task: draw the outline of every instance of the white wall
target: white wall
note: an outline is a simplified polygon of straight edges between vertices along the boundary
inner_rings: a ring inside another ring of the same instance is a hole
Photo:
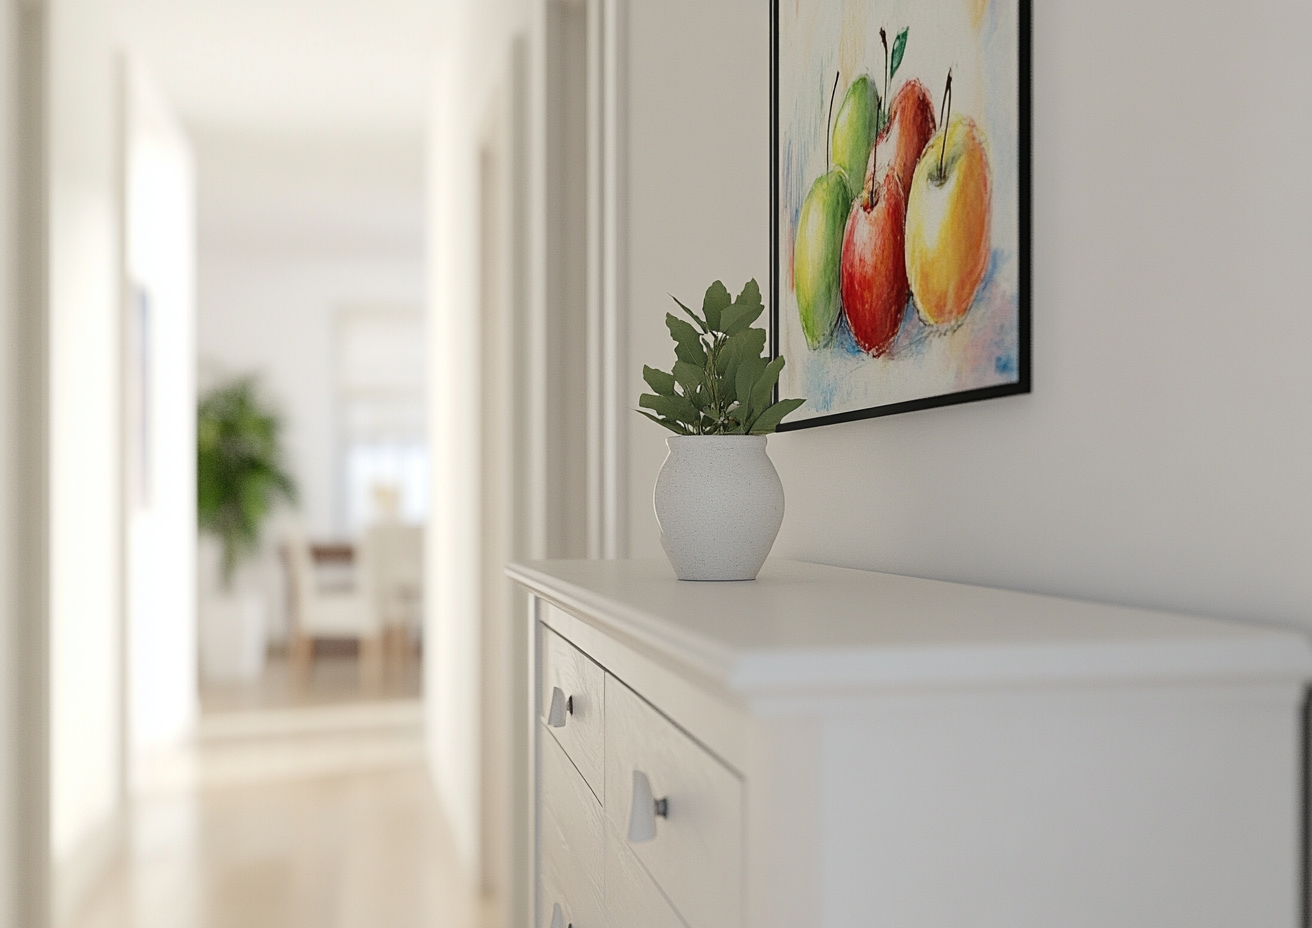
[[[49,6],[49,259],[48,276],[50,345],[50,633],[51,835],[53,859],[62,866],[70,863],[116,815],[122,788],[120,638],[122,593],[121,580],[119,299],[120,255],[115,113],[117,87],[109,5],[101,0],[57,0]]]
[[[125,357],[125,430],[127,719],[130,779],[137,780],[139,769],[153,751],[176,744],[190,732],[198,714],[196,619],[195,252],[195,177],[190,143],[144,63],[125,60],[125,217]]]
[[[482,331],[479,278],[479,154],[494,95],[505,92],[512,35],[525,24],[527,12],[524,0],[497,0],[493,2],[452,4],[434,84],[430,126],[429,197],[430,236],[429,343],[430,373],[429,435],[432,444],[433,472],[427,555],[430,596],[427,618],[425,658],[427,742],[430,766],[463,864],[471,882],[479,880],[482,771],[480,767],[480,616],[484,593],[480,582],[481,510],[480,354]]]
[[[29,715],[44,704],[43,647],[44,634],[35,634],[45,622],[42,590],[45,558],[34,540],[42,538],[45,483],[40,473],[44,466],[42,409],[43,385],[31,383],[33,372],[43,372],[46,364],[31,351],[37,313],[33,313],[40,269],[35,262],[31,227],[24,223],[40,205],[32,195],[34,184],[20,182],[20,166],[35,153],[30,123],[20,117],[20,109],[32,113],[36,95],[32,72],[45,61],[32,29],[41,22],[29,9],[20,14],[18,2],[0,3],[0,201],[0,437],[0,576],[0,753],[0,928],[20,928],[42,917],[47,873],[45,839],[32,831],[49,832],[45,804],[45,758],[33,754],[44,753],[44,720]]]
[[[1033,395],[779,435],[769,443],[787,492],[787,513],[775,554],[822,562],[1312,627],[1312,410],[1303,376],[1312,339],[1312,178],[1293,154],[1312,147],[1312,112],[1308,107],[1312,8],[1299,0],[1080,3],[1062,0],[1034,4],[1034,180]],[[669,292],[694,298],[717,276],[732,285],[768,275],[768,6],[747,0],[635,2],[630,33],[630,398],[637,401],[641,363],[665,363],[671,350],[662,324]],[[661,556],[649,494],[663,455],[661,430],[635,418],[630,427],[630,547],[633,555]]]
[[[667,2],[631,1],[627,34],[628,103],[627,186],[628,224],[628,356],[619,362],[627,369],[627,394],[618,405],[622,409],[636,409],[638,395],[648,390],[640,377],[643,364],[667,369],[673,364],[673,345],[664,321],[667,311],[679,312],[668,294],[696,306],[711,281],[721,278],[735,293],[749,277],[768,287],[769,199],[769,5],[750,0],[671,0]],[[627,452],[628,557],[663,557],[652,502],[652,488],[665,455],[664,429],[632,413],[619,423]]]

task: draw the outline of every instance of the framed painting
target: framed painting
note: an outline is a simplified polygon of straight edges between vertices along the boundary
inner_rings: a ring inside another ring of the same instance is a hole
[[[772,0],[772,353],[785,359],[778,395],[807,398],[781,431],[1030,392],[1030,0]]]

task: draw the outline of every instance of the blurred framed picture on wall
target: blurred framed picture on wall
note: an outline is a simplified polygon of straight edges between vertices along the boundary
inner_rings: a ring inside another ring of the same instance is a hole
[[[779,384],[780,395],[809,398],[779,429],[783,431],[1030,391],[1030,0],[772,0],[772,349],[787,360]]]

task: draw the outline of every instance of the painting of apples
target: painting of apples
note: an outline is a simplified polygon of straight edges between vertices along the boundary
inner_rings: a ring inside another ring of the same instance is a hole
[[[1029,0],[774,0],[773,99],[773,346],[787,361],[779,387],[783,394],[809,397],[785,428],[800,428],[1029,391]]]

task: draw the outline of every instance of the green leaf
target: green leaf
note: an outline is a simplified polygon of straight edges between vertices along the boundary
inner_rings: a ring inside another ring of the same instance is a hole
[[[721,330],[727,334],[733,334],[746,328],[759,317],[764,308],[758,284],[754,279],[748,281],[733,304],[720,318]]]
[[[763,302],[759,286],[754,278],[747,282],[735,301],[736,304],[746,306],[763,306]]]
[[[890,58],[890,80],[895,76],[903,58],[908,36],[909,28],[904,28],[897,36],[894,41]]]
[[[784,364],[784,359],[781,355],[766,364],[762,373],[752,386],[750,401],[753,410],[765,410],[770,406],[774,388]]]
[[[699,334],[690,324],[672,315],[667,313],[666,323],[672,337],[676,343],[676,355],[680,360],[699,366],[704,366],[706,359],[706,353]]]
[[[805,400],[801,399],[786,399],[776,403],[761,413],[752,426],[751,434],[767,434],[775,431],[784,417],[804,404]]]
[[[668,396],[674,396],[676,379],[669,373],[644,365],[643,372],[643,377],[646,383],[658,394]]]
[[[688,428],[679,423],[661,418],[639,409],[635,411],[662,426],[677,434],[684,435],[689,434]]]
[[[197,406],[197,517],[200,528],[219,537],[223,550],[223,581],[227,585],[240,559],[257,549],[263,524],[280,499],[294,504],[297,497],[295,481],[283,469],[280,442],[280,422],[276,413],[264,404],[254,378],[244,378],[208,391]]]
[[[696,315],[696,313],[671,294],[670,296],[676,303],[697,325],[702,332],[709,333],[710,330],[704,320]]]
[[[719,357],[720,372],[729,385],[731,395],[727,398],[731,400],[736,398],[736,378],[739,367],[743,361],[749,358],[759,358],[764,350],[766,339],[765,330],[749,328],[741,331],[727,338]]]
[[[641,395],[639,405],[653,412],[637,411],[679,434],[740,434],[773,432],[782,418],[803,403],[798,399],[770,405],[784,360],[764,357],[768,333],[752,326],[765,310],[759,284],[754,279],[747,282],[736,299],[730,300],[730,293],[719,280],[707,288],[703,303],[704,318],[672,296],[693,325],[672,314],[666,314],[666,324],[675,343],[677,361],[671,374],[644,367],[644,379],[657,393]],[[898,62],[906,42],[906,29],[899,38]]]
[[[740,361],[748,357],[760,357],[764,350],[767,338],[765,330],[761,328],[748,328],[742,329],[727,337],[722,353]]]
[[[739,366],[735,380],[736,395],[740,404],[740,409],[737,417],[744,422],[751,418],[751,400],[754,386],[766,367],[766,362],[761,358],[745,358]]]
[[[717,280],[706,291],[703,304],[703,313],[710,330],[720,331],[721,313],[731,305],[731,297],[727,289],[721,281]]]
[[[704,381],[704,371],[702,367],[680,360],[675,362],[673,369],[673,378],[683,387],[685,395],[690,396],[695,393]]]
[[[639,401],[639,406],[651,410],[664,417],[686,424],[694,423],[698,416],[698,411],[686,397],[671,397],[649,394],[641,394]]]
[[[729,335],[733,335],[745,330],[761,315],[764,309],[762,305],[747,305],[736,304],[726,309],[721,318],[722,331]]]

